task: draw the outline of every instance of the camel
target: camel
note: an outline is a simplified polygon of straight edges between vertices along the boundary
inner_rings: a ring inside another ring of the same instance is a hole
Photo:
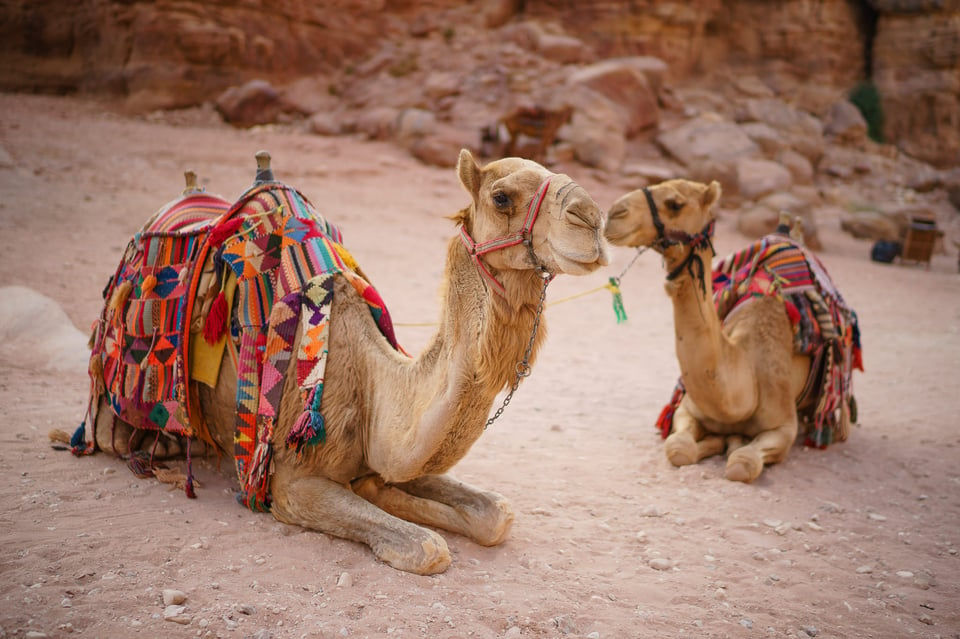
[[[278,411],[259,425],[257,454],[269,455],[267,506],[277,520],[367,545],[377,559],[397,569],[426,576],[445,571],[452,561],[446,540],[432,528],[454,532],[488,547],[505,541],[515,517],[508,501],[501,494],[472,487],[447,474],[506,407],[487,419],[500,391],[515,391],[532,366],[545,336],[544,301],[547,285],[557,274],[584,275],[608,263],[609,248],[602,231],[606,217],[588,193],[567,175],[555,174],[531,160],[506,158],[481,166],[465,148],[458,157],[457,175],[471,202],[451,217],[459,229],[447,243],[445,272],[441,290],[442,311],[438,331],[418,357],[411,357],[389,341],[357,281],[363,274],[356,265],[325,280],[331,293],[325,370],[312,398],[322,401],[319,436],[298,439],[297,431],[308,426],[318,405],[304,399],[301,360],[281,374]],[[236,339],[228,339],[215,387],[191,380],[189,392],[197,398],[198,416],[191,416],[191,428],[205,427],[221,456],[234,460],[241,361],[238,366]],[[138,454],[137,424],[118,419],[105,395],[99,399],[94,431],[97,448],[121,455]],[[292,361],[319,329],[316,318],[303,312],[290,350]],[[159,437],[138,446],[158,458],[182,453],[184,438]],[[281,302],[271,309],[271,323],[261,364],[266,372],[275,327],[285,324],[272,322]],[[257,180],[273,193],[272,171],[260,163]],[[208,295],[201,304],[199,293],[194,313],[209,313],[204,322],[213,324]],[[306,297],[317,281],[316,276],[291,294]],[[95,392],[103,389],[104,379],[91,367]],[[230,223],[223,216],[210,232],[211,236]],[[333,247],[349,266],[352,262],[339,244]],[[193,316],[192,339],[199,339],[198,322]],[[264,372],[261,407],[269,392]],[[235,297],[233,315],[241,313]]]
[[[739,252],[721,262],[714,272],[714,282],[707,281],[714,252],[711,240],[714,223],[713,209],[722,193],[718,182],[707,184],[677,178],[622,195],[609,209],[606,236],[613,246],[652,247],[661,254],[667,275],[665,289],[673,304],[676,354],[682,372],[674,396],[659,418],[667,459],[675,466],[694,464],[711,455],[727,452],[725,478],[748,483],[758,479],[765,465],[783,461],[798,436],[800,419],[815,421],[816,430],[807,438],[820,447],[848,438],[854,403],[850,381],[852,366],[862,369],[855,313],[846,308],[818,260],[785,233],[768,236],[754,247],[760,252]],[[786,262],[789,255],[797,272],[809,278],[802,292],[792,295],[778,276],[771,275],[768,254]],[[806,349],[798,349],[794,323],[813,314],[820,323],[822,340],[809,338]],[[831,320],[819,312],[834,311],[832,319],[837,335],[828,334]]]

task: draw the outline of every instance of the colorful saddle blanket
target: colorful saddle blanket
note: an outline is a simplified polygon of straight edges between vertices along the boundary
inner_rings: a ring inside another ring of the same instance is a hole
[[[95,330],[90,369],[92,411],[105,393],[116,416],[137,428],[170,432],[188,437],[187,496],[193,496],[189,456],[189,437],[211,443],[191,380],[209,377],[198,373],[200,360],[213,357],[203,368],[217,370],[227,340],[239,345],[234,454],[241,488],[240,501],[253,510],[269,510],[269,480],[273,446],[273,422],[280,404],[283,377],[293,357],[292,349],[297,335],[301,336],[295,368],[304,411],[285,443],[298,449],[325,441],[321,403],[334,275],[342,274],[365,299],[380,330],[398,351],[390,316],[380,297],[343,246],[340,230],[324,219],[301,193],[279,182],[270,181],[253,186],[233,204],[206,194],[192,194],[164,206],[130,242],[119,268],[104,293],[106,303]]]
[[[847,305],[818,257],[788,237],[779,235],[768,235],[750,246],[717,262],[713,270],[713,289],[714,301],[721,321],[727,320],[751,299],[760,296],[776,296],[782,299],[794,331],[794,352],[812,357],[811,369],[804,389],[796,403],[804,408],[798,416],[807,429],[805,444],[823,449],[834,441],[839,422],[838,411],[842,402],[849,402],[852,396],[852,369],[863,370],[859,328],[856,313]],[[670,434],[674,412],[686,392],[679,381],[670,400],[657,419],[657,426],[664,438]]]

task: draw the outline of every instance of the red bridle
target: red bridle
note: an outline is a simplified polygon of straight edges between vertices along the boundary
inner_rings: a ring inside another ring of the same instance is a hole
[[[538,216],[543,201],[550,185],[551,178],[547,178],[539,188],[537,193],[531,202],[522,228],[518,231],[489,241],[478,244],[472,239],[463,225],[460,226],[460,238],[482,275],[493,287],[496,292],[502,296],[506,294],[503,286],[489,271],[486,266],[480,258],[484,254],[523,243],[528,246],[536,262],[532,247],[532,229]],[[552,279],[553,275],[547,275],[548,279]]]

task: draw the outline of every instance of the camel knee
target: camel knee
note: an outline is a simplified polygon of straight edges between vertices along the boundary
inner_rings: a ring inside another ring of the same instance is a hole
[[[681,466],[695,464],[698,460],[698,450],[697,443],[691,434],[686,432],[674,432],[665,440],[665,452],[668,459],[674,466]]]

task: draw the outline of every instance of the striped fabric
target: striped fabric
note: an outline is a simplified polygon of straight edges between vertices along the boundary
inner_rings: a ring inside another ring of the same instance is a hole
[[[366,301],[376,322],[389,342],[398,349],[390,316],[378,293],[362,276],[352,256],[342,245],[341,231],[322,217],[301,193],[279,182],[266,182],[249,189],[233,205],[204,193],[192,193],[168,204],[155,213],[129,243],[121,264],[104,293],[106,302],[97,326],[91,365],[91,407],[98,407],[101,394],[106,393],[115,415],[136,428],[166,431],[191,438],[200,437],[212,444],[195,397],[188,397],[190,340],[207,338],[201,331],[217,293],[233,282],[227,272],[236,276],[236,317],[225,320],[239,346],[234,453],[241,487],[240,501],[254,510],[268,510],[274,422],[280,405],[283,377],[294,357],[293,344],[298,333],[302,336],[296,363],[304,411],[286,443],[298,450],[322,442],[325,435],[320,411],[334,275],[343,274]],[[188,441],[188,496],[193,496]]]

